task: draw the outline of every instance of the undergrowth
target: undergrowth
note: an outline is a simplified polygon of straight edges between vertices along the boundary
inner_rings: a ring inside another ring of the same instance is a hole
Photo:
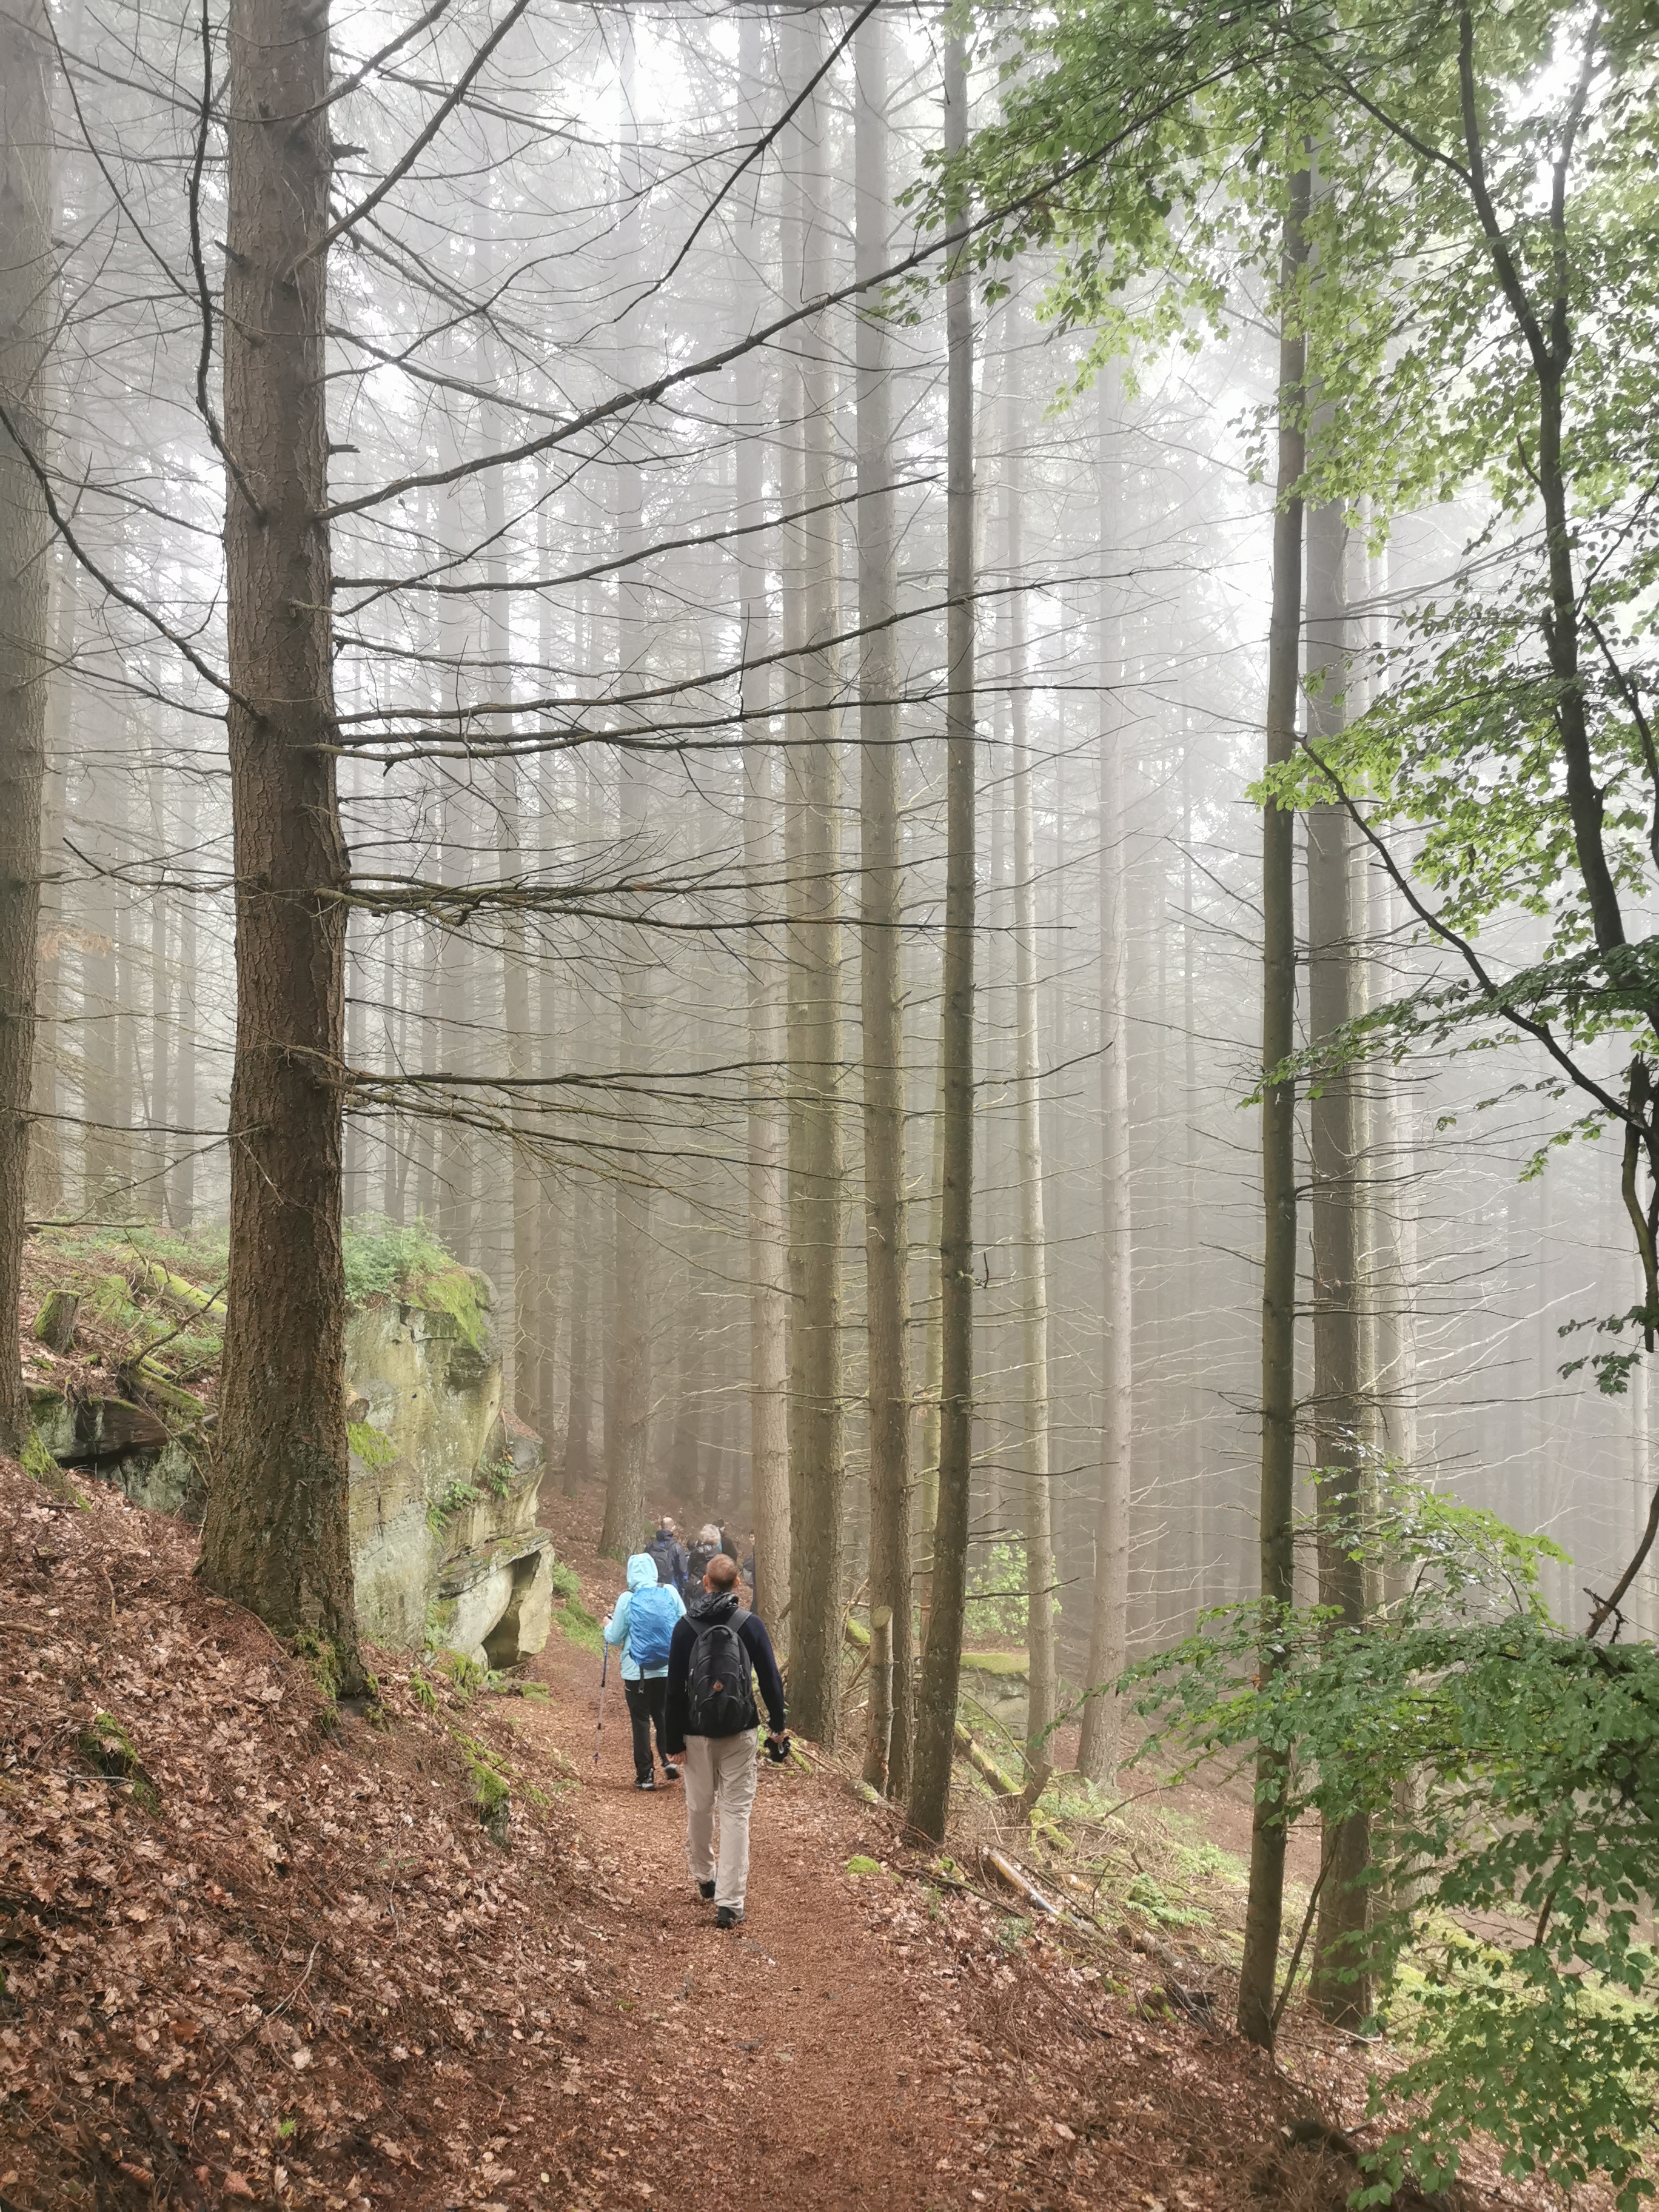
[[[568,1563],[555,1559],[551,1567],[551,1589],[555,1600],[554,1616],[570,1641],[598,1656],[603,1653],[604,1641],[601,1623],[581,1602],[580,1579]]]
[[[401,1225],[380,1216],[364,1215],[347,1222],[343,1231],[347,1295],[350,1304],[359,1306],[378,1297],[394,1297],[409,1304],[448,1315],[476,1352],[483,1350],[488,1325],[476,1278],[459,1263],[423,1221]]]

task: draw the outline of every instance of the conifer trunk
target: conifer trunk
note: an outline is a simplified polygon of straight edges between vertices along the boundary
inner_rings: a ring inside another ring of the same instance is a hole
[[[1027,623],[1024,570],[1020,322],[1012,313],[1008,321],[1010,355],[1005,398],[1006,544],[1012,651],[1007,673],[1012,751],[1013,837],[1017,1138],[1021,1285],[1022,1416],[1028,1649],[1027,1789],[1047,1776],[1053,1764],[1048,1733],[1055,1711],[1055,1638],[1054,1616],[1048,1273],[1039,1079],[1038,984],[1036,969],[1036,877],[1032,759],[1027,733],[1026,650]]]
[[[902,1799],[908,1790],[912,1675],[908,1534],[909,1433],[903,1052],[901,969],[902,883],[896,649],[890,618],[896,605],[890,375],[884,325],[863,313],[857,326],[859,603],[863,636],[860,672],[862,999],[867,1338],[869,1360],[871,1691],[864,1775],[870,1785]],[[856,273],[872,276],[886,264],[890,224],[886,26],[878,15],[863,23],[857,36]]]
[[[607,1402],[605,1506],[599,1549],[605,1555],[622,1559],[642,1545],[647,1535],[647,1483],[653,1366],[651,1271],[653,1263],[651,1190],[643,1171],[624,1170],[615,1199],[613,1391]],[[625,694],[641,679],[649,653],[649,610],[639,556],[644,543],[642,471],[636,453],[625,453],[617,469],[617,554],[629,563],[620,571],[617,600],[617,690]],[[650,1041],[651,950],[641,927],[623,955],[626,964],[620,981],[618,1068],[624,1079],[642,1077],[647,1069]],[[618,754],[618,830],[626,867],[642,863],[647,820],[647,780],[640,753],[625,748]],[[636,136],[625,148],[619,263],[623,297],[633,296],[640,266],[639,214],[642,165]],[[632,24],[624,15],[620,27],[619,76],[626,115],[635,117],[636,44]],[[635,366],[631,344],[619,348],[618,383],[626,386]]]
[[[0,1447],[20,1449],[27,1424],[18,1329],[35,1046],[42,800],[51,662],[50,596],[52,532],[42,492],[24,454],[42,455],[46,443],[44,384],[57,293],[52,242],[51,46],[44,0],[25,0],[0,18],[0,399],[9,428],[0,424]]]
[[[211,1589],[250,1607],[281,1633],[307,1631],[334,1646],[345,1684],[360,1679],[349,1528],[343,1356],[344,1288],[340,1220],[345,852],[337,807],[331,635],[325,367],[326,255],[316,250],[329,220],[328,11],[313,0],[232,0],[228,83],[228,202],[225,301],[224,433],[242,480],[228,483],[225,536],[229,680],[228,740],[236,893],[237,1031],[230,1103],[230,1255],[218,1449],[210,1489],[199,1571]]]
[[[828,504],[835,487],[830,375],[823,330],[816,318],[800,326],[799,520],[791,527],[786,600],[791,708],[786,720],[787,856],[789,876],[789,1269],[791,1290],[790,1455],[790,1705],[794,1722],[807,1738],[832,1746],[837,1738],[842,1638],[844,1459],[841,1331],[842,1184],[841,986],[836,671],[830,639],[836,627],[837,521]],[[798,117],[792,185],[794,282],[801,299],[818,297],[827,287],[828,103],[814,94]],[[823,23],[814,10],[793,19],[794,79],[805,83],[823,61]]]
[[[922,1833],[942,1842],[947,1824],[964,1613],[973,1420],[973,1034],[975,903],[975,796],[974,585],[973,372],[970,279],[963,256],[954,257],[947,283],[947,843],[941,1041],[943,1161],[939,1251],[942,1359],[937,1522],[934,1532],[932,1593],[917,1707],[910,1820]],[[964,46],[959,32],[948,40],[945,66],[945,145],[952,152],[965,143],[968,90]]]
[[[1353,1080],[1343,1073],[1323,1079],[1309,1108],[1312,1172],[1310,1206],[1313,1265],[1314,1447],[1320,1605],[1335,1613],[1334,1633],[1352,1632],[1363,1624],[1364,1611],[1364,1568],[1353,1553],[1363,1534],[1364,1459],[1362,1431],[1361,1300],[1358,1262],[1360,1186],[1356,1103]],[[1308,822],[1309,1042],[1327,1038],[1358,1012],[1358,919],[1351,830],[1346,808],[1333,801],[1310,809]],[[1324,1831],[1322,1861],[1327,1869],[1319,1902],[1311,1983],[1314,2002],[1334,2025],[1357,2027],[1370,2009],[1358,1947],[1367,1922],[1369,1823],[1359,1814]],[[1341,509],[1326,503],[1307,517],[1307,611],[1310,737],[1316,749],[1344,726],[1348,670],[1345,580],[1347,531]]]
[[[1100,679],[1103,686],[1098,766],[1100,827],[1098,895],[1101,1074],[1102,1299],[1100,1468],[1094,1530],[1094,1565],[1085,1705],[1079,1734],[1078,1771],[1107,1788],[1115,1784],[1121,1753],[1121,1707],[1115,1686],[1127,1662],[1128,1528],[1131,1486],[1133,1282],[1132,1278],[1128,1057],[1127,862],[1122,783],[1123,722],[1115,688],[1121,675],[1122,639],[1117,588],[1108,580],[1109,565],[1121,553],[1124,521],[1109,451],[1115,380],[1103,376],[1100,392]]]
[[[1264,1637],[1260,1662],[1264,1673],[1273,1664],[1273,1623],[1294,1596],[1295,1363],[1297,1216],[1294,1086],[1287,1081],[1266,1087],[1261,1110],[1264,1221],[1260,1571]],[[1301,642],[1303,504],[1297,489],[1306,459],[1301,410],[1306,350],[1292,290],[1306,254],[1304,231],[1310,179],[1305,169],[1291,177],[1283,246],[1277,489],[1273,546],[1266,742],[1268,767],[1289,761],[1294,754]],[[1271,2047],[1278,1954],[1283,1910],[1285,1834],[1280,1811],[1284,1777],[1279,1757],[1264,1750],[1258,1754],[1244,1948],[1239,1984],[1238,2026],[1248,2040]],[[1293,813],[1269,799],[1263,809],[1263,1069],[1279,1066],[1293,1048],[1296,993]]]
[[[748,1209],[750,1480],[755,1545],[756,1597],[781,1656],[787,1653],[790,1561],[788,1279],[784,1113],[775,1087],[784,1050],[783,1015],[771,945],[762,942],[758,925],[776,906],[777,830],[770,708],[771,673],[757,665],[773,643],[767,598],[767,562],[776,555],[769,535],[738,539],[743,650],[744,769],[743,832],[749,912],[757,928],[748,968],[748,1034],[751,1069],[748,1122]],[[736,453],[736,501],[738,520],[753,526],[764,513],[764,444],[761,431],[767,393],[758,356],[750,355],[741,366],[745,410]],[[757,99],[761,82],[761,21],[751,10],[739,25],[739,75],[745,90]],[[761,265],[757,224],[750,228],[750,265]]]

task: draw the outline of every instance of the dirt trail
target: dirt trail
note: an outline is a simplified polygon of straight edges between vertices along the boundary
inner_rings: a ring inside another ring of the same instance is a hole
[[[1171,1969],[1141,1935],[1054,1928],[1000,1888],[979,1846],[1006,1836],[965,1779],[952,1816],[953,1869],[906,1843],[893,1809],[866,1802],[838,1767],[761,1771],[747,1921],[721,1935],[685,1870],[681,1791],[635,1792],[624,1704],[613,1688],[598,1771],[592,1758],[599,1660],[560,1629],[536,1666],[547,1700],[485,1693],[449,1669],[384,1655],[375,1711],[343,1712],[269,1632],[196,1583],[194,1533],[101,1490],[76,1503],[0,1466],[0,2212],[217,2212],[233,2202],[276,2212],[594,2212],[719,2201],[749,2212],[967,2212],[979,2204],[1059,2212],[1340,2212],[1352,2175],[1333,2195],[1261,2163],[1281,2124],[1310,2107],[1352,2126],[1364,2110],[1363,2062],[1341,2039],[1299,2024],[1275,2069],[1220,2026],[1228,2001],[1173,2010],[1158,1985]],[[594,1558],[595,1498],[543,1502],[593,1611],[616,1594],[617,1568]],[[480,1820],[483,1778],[512,1781],[510,1847],[501,1850]],[[1510,2185],[1495,2202],[1541,2207],[1549,2193]]]
[[[593,1759],[599,1659],[557,1632],[535,1668],[550,1700],[518,1708],[514,1729],[531,1757],[576,1769],[558,1816],[586,1856],[573,1869],[594,1899],[582,1990],[586,2039],[565,2061],[569,2122],[550,2146],[578,2207],[722,2199],[753,2212],[838,2212],[841,2206],[890,2206],[897,2212],[969,2212],[983,2204],[1059,2212],[1339,2212],[1356,2179],[1351,2165],[1315,2177],[1285,2152],[1277,2130],[1312,2109],[1351,2125],[1363,2116],[1364,2069],[1352,2046],[1304,2020],[1285,2037],[1279,2068],[1226,2031],[1224,1987],[1214,2027],[1172,2015],[1158,1984],[1168,1971],[1131,1932],[1106,1949],[1051,1938],[1038,1918],[1016,1918],[992,1876],[942,1887],[927,1855],[908,1845],[895,1811],[860,1800],[844,1767],[823,1760],[811,1775],[761,1764],[745,1923],[722,1935],[685,1866],[683,1785],[635,1791],[629,1718],[613,1674],[597,1769]],[[604,1614],[621,1584],[617,1566],[592,1552],[595,1501],[544,1499],[544,1512],[592,1612]],[[987,1813],[965,1791],[952,1847],[973,1862]],[[1554,2204],[1547,2189],[1511,2185],[1492,2201],[1513,2207]],[[848,1875],[854,1854],[882,1862],[881,1874]]]
[[[825,1783],[762,1764],[753,1826],[746,1920],[730,1933],[715,1930],[713,1907],[696,1898],[685,1863],[683,1785],[635,1791],[629,1725],[613,1657],[599,1765],[592,1759],[599,1662],[556,1636],[537,1669],[551,1702],[525,1708],[518,1730],[528,1745],[557,1746],[575,1760],[582,1780],[562,1803],[626,1916],[621,1927],[594,1930],[596,1999],[613,2019],[621,2012],[634,2062],[631,2091],[612,2091],[614,2143],[599,2155],[615,2163],[623,2187],[643,2181],[653,2193],[686,2187],[698,2172],[757,2207],[863,2204],[917,2208],[972,2202],[952,2177],[948,2081],[954,2042],[878,1942],[853,1898],[854,1879],[836,1873],[858,1842]],[[586,2100],[589,2119],[603,2126],[605,2092]]]

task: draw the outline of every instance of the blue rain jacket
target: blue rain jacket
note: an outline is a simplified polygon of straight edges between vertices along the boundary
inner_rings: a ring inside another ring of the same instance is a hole
[[[622,1647],[621,1674],[624,1681],[667,1675],[667,1662],[642,1669],[633,1657],[628,1641],[631,1593],[660,1587],[655,1562],[645,1552],[630,1555],[626,1563],[628,1589],[620,1597],[610,1618],[604,1623],[603,1634],[607,1644]],[[663,1595],[672,1602],[675,1620],[684,1617],[685,1607],[677,1591],[663,1585]]]

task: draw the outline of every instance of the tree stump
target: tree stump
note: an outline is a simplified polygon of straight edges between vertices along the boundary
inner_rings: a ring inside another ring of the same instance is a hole
[[[34,1338],[56,1353],[66,1353],[73,1348],[79,1302],[79,1294],[60,1288],[49,1293],[34,1320],[33,1332]]]

